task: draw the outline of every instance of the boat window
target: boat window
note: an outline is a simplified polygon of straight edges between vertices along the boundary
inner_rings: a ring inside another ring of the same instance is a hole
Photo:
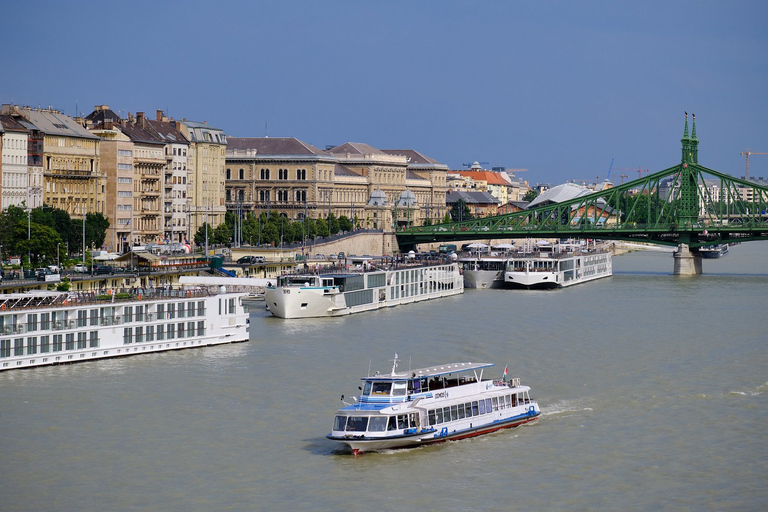
[[[465,405],[465,416],[469,418],[472,417],[472,406],[471,402],[469,402],[463,405]]]
[[[492,411],[491,407],[492,407],[490,398],[489,398],[485,400],[486,404],[486,413],[490,413]]]
[[[498,411],[499,409],[498,405],[498,401],[497,397],[493,397],[492,399],[492,403],[493,411]]]
[[[345,416],[340,415],[335,417],[334,422],[333,430],[336,431],[343,431],[345,430],[346,422],[347,417]]]
[[[514,406],[518,406],[518,396],[519,395],[515,394],[513,395],[512,396],[512,405]]]
[[[372,394],[381,394],[388,395],[390,394],[391,384],[390,382],[373,382],[372,387]]]
[[[397,417],[398,429],[407,429],[408,427],[408,419],[407,415],[398,415]]]
[[[405,396],[407,393],[407,381],[395,381],[393,387],[393,396]]]
[[[449,407],[445,407],[443,410],[444,421],[447,422],[448,422],[452,421],[451,410],[451,408]]]
[[[363,417],[350,417],[347,423],[346,431],[361,432],[365,432],[367,428],[368,421],[368,417],[361,416]]]
[[[478,403],[479,402],[473,401],[472,404],[472,416],[476,416],[479,414]]]
[[[465,416],[465,404],[459,404],[458,407],[458,419],[463,419]]]
[[[433,425],[436,423],[435,412],[434,410],[429,410],[428,413],[428,419],[429,425]]]
[[[374,432],[382,432],[386,430],[387,423],[388,417],[386,416],[379,416],[375,417],[371,417],[369,421],[368,430]]]
[[[438,408],[435,412],[436,412],[436,423],[443,423],[443,410],[442,408]]]
[[[372,382],[370,381],[366,381],[364,387],[363,391],[363,395],[370,395],[371,393],[372,386]]]
[[[511,407],[512,402],[511,401],[512,396],[511,395],[507,395],[506,397],[506,401],[507,407]]]
[[[452,419],[455,420],[459,419],[458,406],[456,405],[452,405],[451,408]]]
[[[502,396],[498,398],[499,408],[501,410],[505,409],[505,398],[506,397]]]
[[[479,403],[479,413],[480,415],[485,414],[486,410],[485,409],[485,400],[480,400]]]
[[[387,428],[388,431],[392,431],[397,430],[397,426],[396,417],[394,416],[390,416]]]
[[[409,420],[410,422],[410,426],[413,428],[418,428],[419,426],[419,417],[418,413],[411,413],[410,416]]]

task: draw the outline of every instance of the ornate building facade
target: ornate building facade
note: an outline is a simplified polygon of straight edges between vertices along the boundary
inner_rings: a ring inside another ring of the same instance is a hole
[[[106,176],[100,171],[99,137],[95,136],[71,118],[54,109],[41,109],[4,104],[2,114],[15,116],[31,133],[29,145],[29,157],[30,174],[28,191],[29,197],[28,205],[35,207],[37,202],[34,196],[42,196],[42,203],[66,211],[72,218],[80,219],[87,213],[105,213]],[[42,170],[42,183],[37,187],[38,180],[34,177],[35,168]]]
[[[397,224],[422,224],[429,219],[433,222],[438,221],[445,215],[446,174],[448,167],[411,150],[379,150],[366,144],[350,143],[322,150],[294,138],[237,138],[229,137],[226,157],[226,206],[231,210],[258,212],[276,210],[291,220],[326,218],[332,212],[336,217],[345,216],[354,222],[355,227],[390,230]]]
[[[224,222],[226,210],[225,195],[225,177],[224,173],[227,138],[224,132],[220,129],[209,126],[206,122],[196,122],[185,120],[176,122],[176,127],[189,142],[189,147],[187,164],[188,168],[190,237],[205,223],[215,227]]]

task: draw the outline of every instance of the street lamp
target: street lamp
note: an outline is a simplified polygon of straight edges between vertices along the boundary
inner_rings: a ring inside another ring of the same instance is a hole
[[[59,270],[60,272],[60,243],[57,243],[57,267]]]

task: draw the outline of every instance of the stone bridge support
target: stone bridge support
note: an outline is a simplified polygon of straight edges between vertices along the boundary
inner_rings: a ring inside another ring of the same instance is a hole
[[[698,254],[691,252],[689,246],[686,244],[680,244],[673,255],[674,259],[674,275],[700,275],[702,272],[702,257]]]

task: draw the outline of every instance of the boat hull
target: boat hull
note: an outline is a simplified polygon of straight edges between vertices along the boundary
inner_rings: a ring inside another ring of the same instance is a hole
[[[503,275],[500,271],[478,270],[464,270],[464,284],[466,289],[483,289],[498,288],[503,286]]]
[[[330,435],[326,436],[330,440],[340,442],[348,446],[354,454],[387,450],[404,449],[465,439],[490,434],[506,429],[514,428],[537,421],[542,413],[536,408],[535,411],[501,421],[479,426],[454,430],[448,433],[443,433],[434,429],[426,433],[416,433],[411,435],[397,436],[390,438],[369,438],[357,437],[341,438]]]

